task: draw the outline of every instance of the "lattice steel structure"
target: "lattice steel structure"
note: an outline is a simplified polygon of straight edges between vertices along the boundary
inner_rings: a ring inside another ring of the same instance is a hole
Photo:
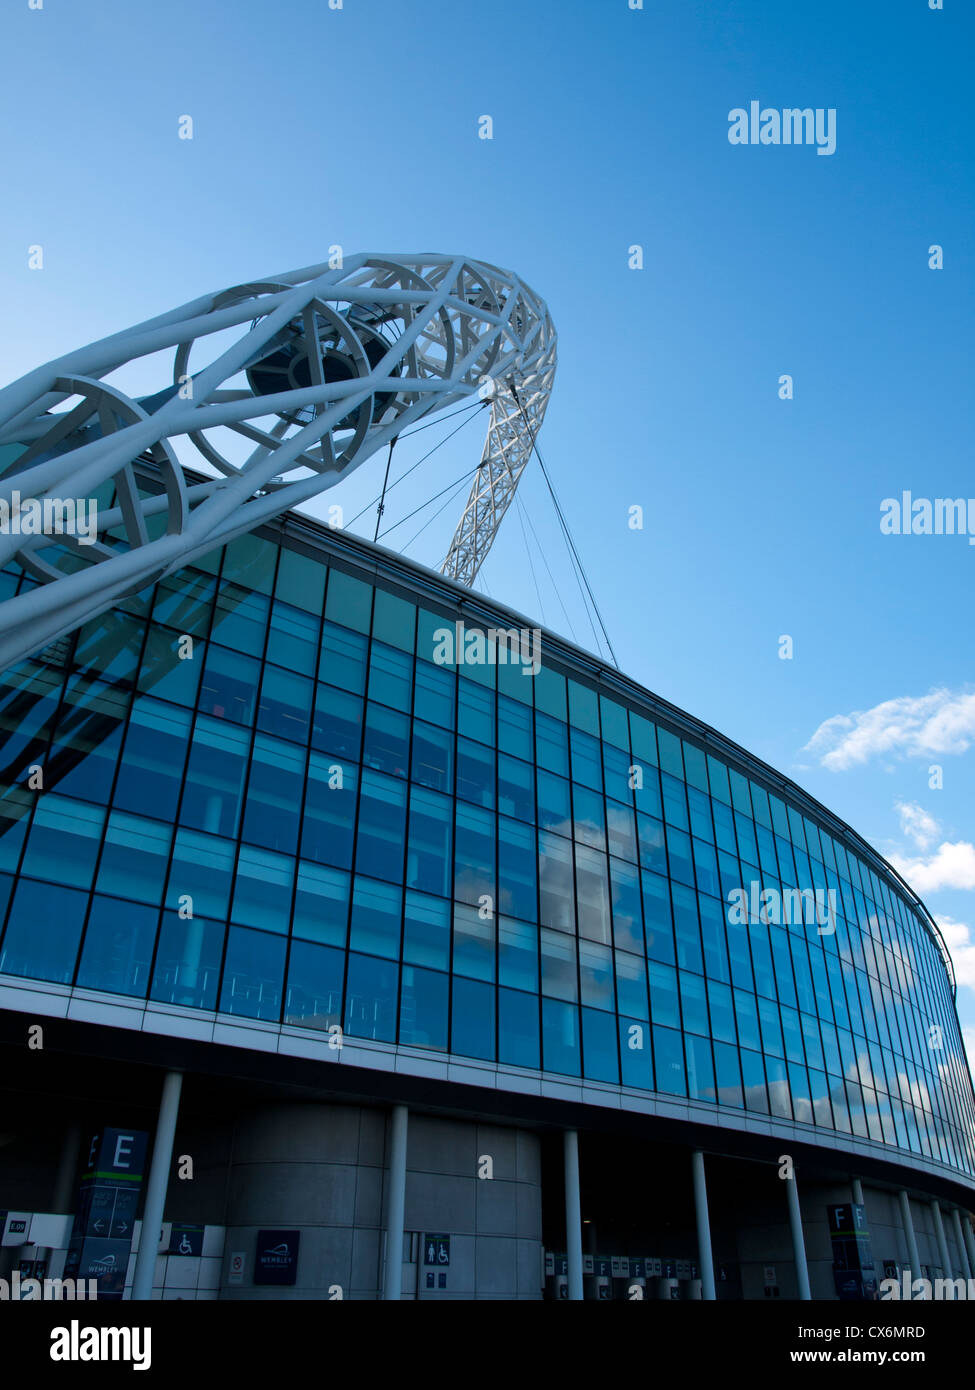
[[[326,492],[410,424],[476,394],[492,398],[491,421],[477,480],[443,570],[465,584],[473,582],[531,451],[531,438],[543,416],[556,366],[556,336],[545,304],[513,273],[460,256],[360,254],[213,293],[38,368],[0,392],[0,565],[16,558],[40,583],[36,589],[0,604],[0,666],[9,664],[51,643],[123,598],[293,506]],[[124,367],[175,347],[171,384],[148,396],[133,397],[106,379]],[[210,478],[190,483],[173,444],[189,440]],[[69,516],[83,511],[93,527],[90,536],[71,530]],[[40,534],[26,534],[45,509],[50,526]],[[162,480],[163,492],[146,486],[147,475]]]

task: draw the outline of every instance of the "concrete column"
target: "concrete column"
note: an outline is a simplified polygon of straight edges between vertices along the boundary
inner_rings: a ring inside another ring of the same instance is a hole
[[[800,1301],[811,1301],[811,1297],[800,1208],[796,1178],[793,1171],[793,1176],[786,1180],[787,1195],[793,1247],[799,1291]]]
[[[583,1270],[578,1135],[575,1130],[565,1130],[564,1137],[565,1199],[566,1207],[566,1238],[568,1273],[568,1291],[570,1300],[579,1301],[583,1300]]]
[[[970,1268],[972,1272],[972,1277],[975,1277],[975,1237],[973,1233],[970,1215],[967,1211],[961,1211],[960,1221]]]
[[[937,1200],[932,1200],[930,1204],[934,1225],[939,1257],[943,1272],[943,1278],[953,1278],[953,1270],[948,1249],[940,1206]]]
[[[963,1237],[962,1224],[959,1209],[954,1206],[951,1213],[954,1235],[958,1248],[962,1275],[967,1279],[975,1278],[975,1269],[972,1265]]]
[[[906,1189],[901,1189],[899,1193],[903,1227],[908,1249],[911,1277],[912,1281],[921,1277],[921,1268],[910,1206],[910,1200]]]
[[[73,1213],[75,1193],[74,1187],[81,1136],[81,1126],[77,1123],[73,1123],[65,1130],[51,1201],[51,1211],[60,1215]]]
[[[390,1162],[388,1177],[386,1263],[383,1288],[383,1300],[401,1300],[404,1234],[408,1122],[408,1107],[399,1104],[392,1107],[391,1124]]]
[[[864,1198],[862,1184],[860,1178],[854,1177],[851,1182],[852,1194],[852,1199],[855,1204],[864,1205]]]
[[[702,1283],[702,1300],[714,1301],[716,1297],[705,1168],[703,1151],[693,1151],[692,1156],[692,1164],[698,1248],[698,1261]]]
[[[171,1070],[164,1077],[143,1215],[139,1252],[137,1256],[131,1296],[133,1300],[150,1300],[159,1240],[159,1232],[162,1225],[172,1159],[182,1082],[182,1074]]]

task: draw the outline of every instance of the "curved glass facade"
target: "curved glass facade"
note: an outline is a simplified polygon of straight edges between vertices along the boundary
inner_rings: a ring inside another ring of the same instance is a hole
[[[348,1034],[703,1102],[876,1141],[973,1175],[975,1110],[943,951],[919,904],[861,841],[747,755],[556,639],[542,639],[537,674],[471,616],[473,595],[462,596],[467,632],[458,634],[460,591],[401,561],[385,574],[383,552],[307,528],[304,544],[247,537],[113,611],[1,678],[3,792],[0,831],[1,973],[314,1030],[339,1026]],[[476,598],[497,628],[516,620]],[[3,574],[4,594],[29,581]],[[539,655],[527,634],[521,658]]]

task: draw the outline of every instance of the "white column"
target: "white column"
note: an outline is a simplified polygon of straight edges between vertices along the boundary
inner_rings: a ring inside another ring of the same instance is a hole
[[[143,1215],[139,1250],[136,1261],[131,1298],[135,1300],[150,1300],[152,1291],[153,1280],[170,1173],[181,1090],[182,1074],[171,1070],[164,1077]]]
[[[921,1277],[921,1268],[910,1206],[910,1200],[906,1189],[901,1189],[899,1194],[904,1232],[908,1248],[911,1278],[912,1281]]]
[[[975,1277],[975,1237],[973,1233],[970,1215],[967,1211],[962,1211],[960,1218],[968,1260],[972,1273],[972,1277]]]
[[[954,1233],[959,1252],[962,1275],[968,1279],[975,1278],[975,1269],[972,1265],[963,1237],[962,1224],[959,1208],[953,1207],[951,1214]]]
[[[392,1109],[391,1126],[390,1164],[388,1178],[386,1262],[383,1299],[397,1301],[401,1299],[405,1211],[406,1172],[408,1129],[408,1108],[404,1105],[394,1105]]]
[[[692,1164],[698,1247],[698,1261],[702,1283],[702,1299],[714,1302],[716,1296],[704,1158],[703,1152],[695,1150],[692,1154]]]
[[[854,1203],[860,1205],[864,1205],[864,1198],[862,1184],[860,1178],[854,1177],[851,1182],[852,1192],[852,1198]]]
[[[953,1270],[948,1249],[940,1206],[937,1200],[932,1200],[930,1204],[934,1225],[937,1245],[944,1278],[949,1279],[953,1277]]]
[[[786,1185],[793,1247],[799,1291],[800,1301],[811,1301],[811,1297],[799,1200],[794,1170],[792,1177],[785,1180]]]
[[[575,1130],[565,1130],[564,1137],[565,1198],[566,1208],[566,1238],[568,1273],[568,1292],[570,1300],[581,1301],[583,1297],[583,1269],[578,1135]]]

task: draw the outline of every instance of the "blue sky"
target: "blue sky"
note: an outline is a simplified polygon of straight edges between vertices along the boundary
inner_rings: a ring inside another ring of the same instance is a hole
[[[0,220],[0,379],[208,291],[324,259],[328,248],[459,251],[516,269],[546,298],[559,331],[559,375],[540,441],[624,670],[788,773],[899,864],[945,927],[955,953],[962,1021],[975,1039],[974,682],[970,620],[975,551],[962,536],[881,535],[881,499],[972,495],[973,182],[968,101],[975,12],[960,0],[932,12],[927,0],[735,0],[528,0],[347,0],[335,11],[325,1],[171,0],[163,7],[122,0],[10,0],[0,18],[2,51],[16,54],[0,92],[0,139],[6,188]],[[537,465],[520,489],[543,553],[536,594],[519,516],[510,513],[482,576],[491,595],[593,643]],[[755,99],[765,107],[835,108],[836,148],[730,145],[728,112]],[[389,525],[477,463],[482,421],[468,425],[389,498]],[[464,502],[464,488],[407,552],[438,565]],[[383,460],[374,459],[343,487],[350,517],[379,491]],[[400,445],[393,476],[454,426]],[[430,512],[394,530],[387,544],[406,544]],[[44,270],[28,270],[30,245],[44,246]],[[478,140],[478,117],[493,116],[494,140]],[[928,268],[929,245],[944,246],[944,269]],[[644,530],[626,525],[631,505],[644,507]],[[793,376],[794,400],[779,399],[780,375]],[[781,635],[794,639],[794,659],[778,659]],[[194,139],[176,137],[184,114],[193,116]],[[642,246],[644,269],[628,268],[630,246]]]

